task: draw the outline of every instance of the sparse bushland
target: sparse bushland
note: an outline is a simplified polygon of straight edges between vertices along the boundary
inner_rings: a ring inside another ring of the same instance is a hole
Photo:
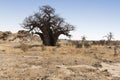
[[[92,45],[92,47],[86,48],[87,47],[81,48],[76,48],[76,46],[79,42],[81,45],[81,41],[70,41],[60,42],[60,40],[59,39],[59,44],[62,46],[46,46],[44,45],[42,46],[38,44],[34,43],[27,41],[29,42],[24,41],[20,43],[21,42],[7,42],[0,45],[0,60],[2,61],[0,68],[1,69],[0,74],[2,74],[2,78],[0,75],[0,79],[5,80],[9,80],[24,79],[22,80],[31,79],[37,79],[41,80],[42,79],[46,79],[50,80],[55,79],[59,80],[60,79],[64,80],[68,79],[70,80],[75,79],[73,80],[81,79],[85,80],[89,79],[94,80],[110,80],[109,78],[113,79],[114,80],[116,78],[112,77],[109,67],[113,66],[112,67],[114,72],[115,71],[119,71],[119,67],[117,70],[117,68],[115,69],[113,67],[114,66],[119,66],[117,65],[113,65],[113,64],[117,63],[115,62],[120,63],[120,49],[119,45],[115,46],[118,48],[114,49],[115,45],[111,46],[111,48],[108,48],[104,45]],[[106,65],[110,65],[107,69],[106,67],[104,71],[104,67],[103,63]],[[91,41],[88,41],[86,40],[87,43],[91,43]],[[68,45],[65,44],[67,43]],[[22,74],[22,78],[21,76]]]

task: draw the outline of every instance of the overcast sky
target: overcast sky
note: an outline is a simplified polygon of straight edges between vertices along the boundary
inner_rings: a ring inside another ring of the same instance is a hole
[[[31,15],[36,12],[38,11],[38,7],[45,5],[49,5],[56,9],[56,13],[60,15],[61,17],[65,18],[65,21],[68,22],[76,27],[75,31],[70,33],[73,35],[72,39],[81,39],[81,36],[85,35],[89,40],[98,40],[103,39],[103,36],[110,32],[114,33],[114,37],[117,41],[119,39],[120,41],[120,0],[0,0],[0,31],[9,31],[16,32],[21,29],[22,29],[20,25],[23,21],[25,17]],[[64,37],[63,37],[61,38],[66,38]]]

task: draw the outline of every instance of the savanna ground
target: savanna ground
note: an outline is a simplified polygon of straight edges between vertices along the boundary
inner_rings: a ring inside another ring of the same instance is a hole
[[[55,47],[39,46],[39,43],[29,42],[30,43],[12,42],[1,42],[0,45],[0,80],[120,80],[120,58],[119,49],[117,49],[117,55],[114,55],[114,46],[109,48],[105,46],[92,46],[89,48],[76,48],[75,46],[67,45],[59,46]]]

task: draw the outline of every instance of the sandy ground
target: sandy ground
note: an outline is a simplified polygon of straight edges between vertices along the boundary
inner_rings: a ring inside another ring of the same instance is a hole
[[[110,49],[104,46],[96,46],[89,48],[85,49],[75,48],[74,46],[70,46],[52,47],[44,47],[36,46],[26,49],[28,50],[24,52],[19,46],[22,44],[18,43],[2,43],[0,46],[0,80],[120,80],[120,55],[114,56],[114,52],[113,48],[110,48]],[[118,52],[119,54],[119,49]]]

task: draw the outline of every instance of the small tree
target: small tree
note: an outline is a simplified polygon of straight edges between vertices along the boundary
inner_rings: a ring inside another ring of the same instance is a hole
[[[112,32],[110,32],[105,36],[103,36],[107,38],[107,42],[110,46],[112,39],[114,39]]]
[[[82,37],[82,46],[84,49],[85,46],[86,36],[82,36],[81,39]]]
[[[55,14],[55,9],[51,8],[53,7],[47,6],[42,6],[44,7],[40,7],[38,12],[37,12],[33,15],[28,17],[24,20],[23,25],[22,27],[29,30],[29,31],[34,33],[35,34],[39,35],[41,39],[42,40],[44,45],[51,46],[55,46],[58,39],[61,34],[68,36],[68,37],[72,35],[69,34],[70,31],[74,30],[74,26],[71,25],[65,22],[64,19]]]

